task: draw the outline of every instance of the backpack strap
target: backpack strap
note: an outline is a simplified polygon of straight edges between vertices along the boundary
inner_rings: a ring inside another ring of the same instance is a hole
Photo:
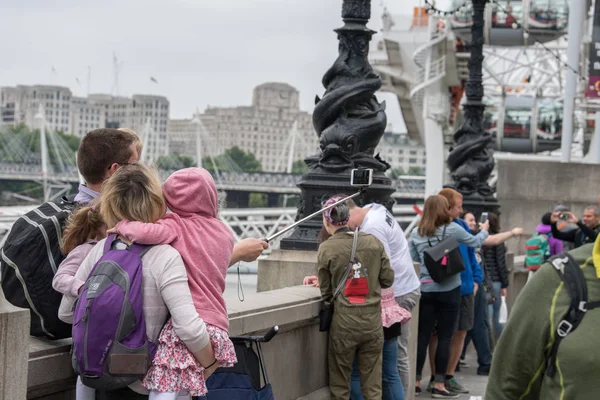
[[[553,377],[556,373],[557,369],[556,362],[557,351],[561,341],[578,327],[589,308],[587,301],[588,299],[587,283],[581,268],[574,258],[569,253],[564,253],[551,258],[549,261],[558,274],[567,290],[571,300],[568,310],[556,327],[556,333],[555,340],[548,354],[547,361],[546,376]],[[600,306],[600,302],[595,302],[591,304],[595,308]]]
[[[137,244],[136,242],[131,245],[127,245],[127,249],[134,254],[138,255],[141,258],[149,250],[154,246]],[[111,250],[114,243],[117,239],[117,234],[112,233],[108,236],[105,243],[104,248],[104,254]]]
[[[117,236],[117,234],[114,234],[114,233],[107,236],[104,246],[103,254],[105,254],[109,251],[110,251]]]

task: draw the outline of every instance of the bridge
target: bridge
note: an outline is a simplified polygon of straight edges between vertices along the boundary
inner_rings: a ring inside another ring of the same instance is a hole
[[[297,186],[303,174],[296,174],[261,172],[245,172],[219,171],[211,172],[219,190],[229,192],[239,192],[277,194],[300,194],[300,190]],[[0,162],[0,180],[31,181],[41,181],[44,175],[40,164],[30,163],[31,164],[4,163]],[[425,177],[419,176],[402,176],[392,181],[396,192],[393,196],[400,199],[409,199],[418,200],[423,198],[425,187]],[[76,166],[70,165],[62,169],[49,166],[48,171],[51,180],[61,182],[77,184],[80,180]],[[160,177],[163,181],[174,171],[159,170]]]

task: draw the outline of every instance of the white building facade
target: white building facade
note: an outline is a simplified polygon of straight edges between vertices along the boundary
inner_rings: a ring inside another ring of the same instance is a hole
[[[261,163],[264,171],[273,172],[287,172],[290,159],[294,162],[318,152],[318,138],[313,128],[311,114],[299,110],[299,92],[293,87],[284,83],[265,83],[254,88],[252,105],[236,107],[209,107],[199,116],[205,129],[201,136],[203,157],[220,155],[226,150],[236,146],[245,151],[254,154]],[[197,129],[192,120],[171,120],[169,126],[171,152],[196,158],[196,143]]]

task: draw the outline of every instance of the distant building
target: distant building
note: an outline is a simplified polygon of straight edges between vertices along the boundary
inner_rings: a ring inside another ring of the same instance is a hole
[[[92,130],[105,127],[112,128],[126,127],[135,130],[144,140],[144,161],[151,163],[161,156],[169,153],[168,127],[170,103],[166,97],[151,95],[134,95],[130,98],[105,94],[92,94],[87,97],[73,97],[71,92],[67,87],[39,85],[28,86],[20,85],[14,87],[0,87],[0,125],[16,125],[22,123],[35,128],[35,117],[41,104],[44,110],[47,129],[83,136]]]
[[[399,133],[385,132],[376,150],[376,154],[379,153],[381,157],[391,165],[392,169],[396,169],[401,168],[404,174],[408,174],[410,170],[414,175],[417,170],[422,174],[424,174],[426,162],[426,155],[424,147],[409,139],[408,133]]]
[[[277,172],[286,172],[290,153],[293,146],[292,160],[296,161],[318,152],[318,139],[313,127],[311,114],[299,110],[299,92],[293,87],[284,83],[265,83],[254,88],[252,105],[235,107],[209,107],[200,116],[208,136],[202,136],[202,152],[205,157],[211,154],[215,156],[222,154],[225,150],[236,146],[245,151],[253,153],[261,163],[264,171]],[[189,156],[195,158],[196,138],[196,128],[190,125],[192,120],[172,120],[169,125],[171,152]],[[294,132],[294,122],[297,126]]]
[[[106,116],[103,106],[95,103],[87,98],[77,97],[72,97],[71,108],[70,129],[67,131],[78,136],[83,136],[92,130],[105,127],[106,125]]]
[[[44,111],[45,117],[47,123],[46,127],[50,130],[69,132],[70,126],[70,107],[72,98],[72,94],[69,88],[58,86],[35,85],[31,86],[19,85],[15,87],[4,87],[0,88],[0,95],[1,123],[4,125],[16,125],[22,123],[32,127],[35,127],[35,117],[42,105]]]

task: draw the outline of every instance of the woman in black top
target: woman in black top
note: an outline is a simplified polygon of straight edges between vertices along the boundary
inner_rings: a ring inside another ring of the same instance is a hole
[[[506,296],[506,289],[509,284],[509,273],[505,259],[506,249],[503,243],[495,246],[483,246],[483,253],[485,273],[492,281],[492,294],[493,302],[489,306],[490,326],[491,324],[496,342],[501,335],[504,325],[500,323],[500,311],[502,303],[502,296]],[[496,234],[500,232],[499,217],[493,213],[489,213],[488,217],[490,228],[490,234]]]

